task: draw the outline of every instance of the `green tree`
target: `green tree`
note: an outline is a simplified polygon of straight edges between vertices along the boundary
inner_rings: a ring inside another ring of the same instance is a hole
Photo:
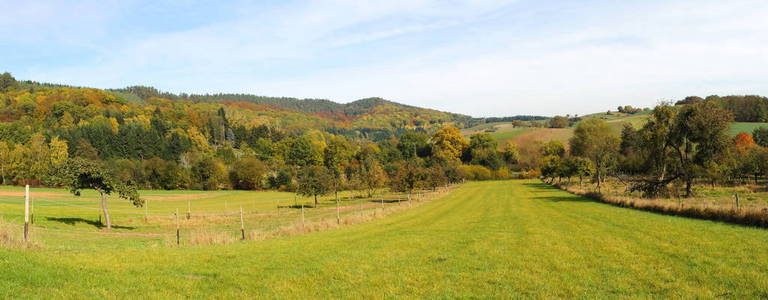
[[[290,164],[301,167],[318,165],[322,163],[322,153],[312,142],[307,136],[302,136],[290,142],[287,155],[287,162]]]
[[[561,116],[555,116],[548,121],[548,126],[551,128],[565,128],[569,126],[570,125],[570,121],[567,117]]]
[[[17,89],[18,87],[18,83],[14,77],[9,73],[7,72],[2,73],[4,74],[0,74],[0,92],[6,92],[12,89]]]
[[[74,195],[79,196],[82,189],[93,189],[100,193],[101,205],[102,211],[105,217],[107,229],[111,229],[112,225],[107,206],[107,197],[114,192],[118,193],[119,197],[131,201],[135,207],[139,207],[143,206],[144,202],[140,197],[135,186],[129,183],[125,183],[117,180],[102,166],[99,163],[79,158],[72,158],[60,166],[54,169],[48,178],[49,184],[68,187]]]
[[[406,192],[409,202],[412,194],[415,189],[423,184],[426,178],[426,175],[423,169],[423,162],[418,159],[412,159],[410,160],[402,161],[395,164],[393,172],[389,177],[390,178],[389,183],[391,190],[397,192]]]
[[[512,165],[517,164],[520,160],[520,154],[518,149],[515,143],[511,141],[508,141],[505,145],[502,153],[503,153],[504,160],[506,161],[508,165]]]
[[[332,188],[336,201],[339,201],[338,192],[343,189],[346,178],[344,170],[349,164],[354,153],[352,145],[344,138],[340,136],[332,136],[329,140],[323,154],[324,160],[324,164],[332,176]]]
[[[719,107],[715,102],[702,102],[684,106],[676,116],[673,129],[670,133],[671,141],[670,145],[678,162],[678,173],[685,183],[686,197],[693,197],[692,187],[693,182],[699,172],[710,162],[716,159],[731,143],[730,138],[727,133],[733,117],[729,112]]]
[[[331,184],[332,176],[326,168],[322,166],[306,166],[300,170],[297,180],[297,188],[296,192],[300,195],[304,196],[313,197],[315,206],[319,205],[316,197],[329,194],[332,188]]]
[[[194,182],[198,188],[205,190],[214,190],[219,189],[226,180],[227,175],[225,166],[219,161],[210,157],[203,157],[194,163],[191,169]]]
[[[579,156],[584,157],[590,160],[595,168],[595,180],[597,184],[597,190],[600,191],[602,182],[615,160],[619,149],[619,138],[613,134],[611,127],[603,120],[592,118],[579,122],[574,131],[574,135],[570,140],[570,148],[574,156]]]
[[[763,147],[768,147],[768,127],[761,127],[754,129],[752,134],[753,138],[757,144]]]
[[[246,157],[234,163],[230,175],[233,186],[238,189],[249,190],[256,190],[261,188],[264,177],[266,173],[266,167],[261,161],[254,157]]]
[[[562,158],[564,157],[566,152],[565,147],[562,142],[555,140],[550,140],[546,142],[541,146],[542,156],[556,156]]]

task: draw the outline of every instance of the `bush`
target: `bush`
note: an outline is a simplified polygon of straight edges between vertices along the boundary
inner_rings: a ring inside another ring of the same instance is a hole
[[[537,169],[531,169],[529,170],[521,171],[518,176],[521,179],[530,179],[537,178],[541,177],[541,172]]]
[[[503,167],[493,172],[493,177],[496,179],[509,179],[512,177],[510,172],[507,168]]]
[[[459,169],[462,178],[469,180],[487,180],[492,178],[492,172],[488,168],[478,165],[462,165]]]

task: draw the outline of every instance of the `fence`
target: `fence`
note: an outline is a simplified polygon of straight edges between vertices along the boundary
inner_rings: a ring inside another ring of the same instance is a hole
[[[25,194],[25,207],[24,240],[28,240],[31,232],[35,234],[79,234],[126,238],[143,238],[173,240],[175,245],[190,244],[202,244],[206,242],[194,241],[199,236],[217,237],[238,235],[240,240],[253,239],[261,239],[276,236],[297,234],[334,228],[345,225],[360,223],[373,219],[382,218],[390,214],[437,199],[450,191],[455,187],[445,187],[435,191],[419,192],[409,202],[407,196],[399,194],[387,198],[381,197],[375,200],[364,201],[342,206],[337,200],[335,207],[306,208],[303,204],[297,209],[287,209],[278,205],[277,209],[246,211],[241,205],[237,211],[201,212],[192,212],[193,207],[191,201],[186,202],[187,211],[183,219],[177,207],[175,214],[161,214],[149,215],[147,207],[144,212],[113,210],[109,211],[135,216],[129,223],[142,219],[146,224],[159,225],[158,230],[169,229],[164,232],[89,231],[31,226],[29,221],[29,205],[31,197],[27,188]],[[100,211],[100,208],[74,204],[48,199],[36,199],[36,201],[65,206]],[[231,241],[228,237],[225,242]]]

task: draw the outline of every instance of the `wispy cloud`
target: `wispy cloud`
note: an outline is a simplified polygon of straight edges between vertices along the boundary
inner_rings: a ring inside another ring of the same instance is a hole
[[[768,56],[768,3],[761,1],[643,1],[458,1],[335,1],[234,2],[216,5],[218,13],[207,15],[186,5],[169,5],[153,14],[170,14],[184,6],[185,14],[196,17],[194,22],[132,27],[142,21],[142,2],[84,2],[65,7],[56,2],[23,5],[0,13],[1,32],[0,64],[22,78],[104,87],[146,84],[173,91],[200,92],[227,91],[305,97],[324,97],[344,102],[368,96],[380,96],[403,102],[476,115],[583,113],[606,110],[619,105],[652,105],[661,100],[682,97],[689,94],[768,93]],[[31,14],[45,15],[45,20],[27,20]],[[20,31],[28,38],[7,34]]]

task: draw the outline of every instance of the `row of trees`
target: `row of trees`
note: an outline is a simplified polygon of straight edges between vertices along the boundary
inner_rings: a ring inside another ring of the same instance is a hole
[[[768,129],[758,129],[754,132],[761,144],[757,143],[749,133],[740,133],[734,139],[727,133],[734,115],[717,101],[698,101],[691,104],[676,106],[661,104],[654,109],[647,123],[639,129],[627,123],[619,136],[604,120],[588,119],[578,123],[570,142],[570,152],[546,150],[561,147],[548,146],[542,148],[546,155],[541,164],[542,175],[551,179],[562,177],[590,176],[598,189],[607,176],[613,176],[629,184],[631,191],[639,191],[649,198],[670,194],[670,183],[679,182],[688,197],[693,196],[693,184],[699,181],[711,184],[740,182],[750,177],[756,179],[768,174],[768,151],[765,147]]]
[[[694,96],[690,96],[676,102],[675,105],[684,105],[708,102],[713,102],[727,110],[732,114],[735,121],[740,122],[768,122],[768,98],[755,95],[734,95],[721,97],[717,95],[712,95],[705,98]]]

